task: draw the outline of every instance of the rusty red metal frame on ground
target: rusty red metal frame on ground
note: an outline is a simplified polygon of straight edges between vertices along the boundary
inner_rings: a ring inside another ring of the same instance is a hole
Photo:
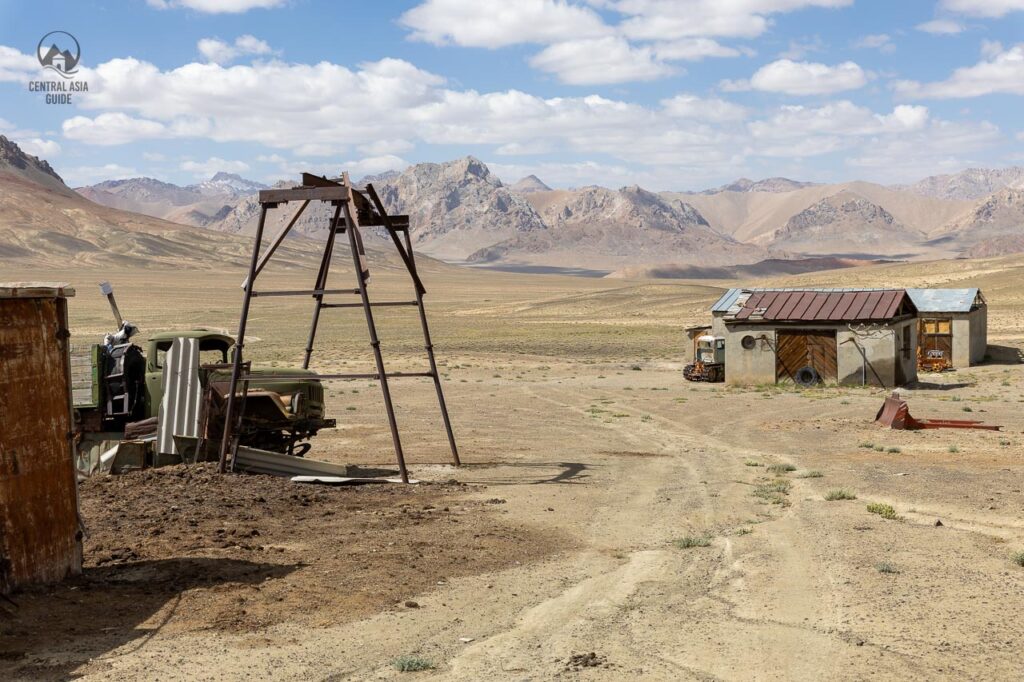
[[[976,420],[926,419],[917,419],[910,415],[908,403],[899,397],[898,393],[894,393],[887,398],[876,415],[876,423],[898,430],[911,430],[945,428],[976,429],[999,431],[1002,427],[998,425],[988,425]]]
[[[417,271],[410,237],[408,216],[389,216],[371,183],[361,190],[352,186],[346,172],[337,181],[303,172],[301,186],[285,189],[262,190],[258,195],[261,208],[248,275],[243,284],[244,294],[232,369],[219,462],[219,471],[224,472],[238,448],[237,423],[245,404],[244,395],[236,401],[239,382],[247,385],[251,377],[242,371],[245,334],[252,299],[264,296],[311,296],[314,300],[312,320],[302,368],[308,369],[312,355],[321,311],[326,308],[363,307],[377,370],[374,374],[325,374],[301,377],[326,379],[347,378],[373,378],[380,382],[397,461],[402,481],[409,481],[390,391],[388,379],[404,377],[432,377],[454,464],[461,465],[437,368],[423,301],[425,290]],[[317,278],[311,290],[285,291],[254,291],[255,280],[311,201],[330,202],[334,210]],[[372,310],[373,306],[415,305],[418,309],[429,367],[427,372],[386,373]],[[371,302],[367,290],[369,272],[359,225],[381,226],[388,233],[413,282],[417,298],[412,301]],[[328,275],[337,233],[347,233],[358,285],[355,289],[327,290]],[[290,201],[303,202],[291,220],[271,242],[262,257],[260,253],[267,211]],[[358,294],[362,302],[348,304],[324,303],[324,297],[335,294]]]

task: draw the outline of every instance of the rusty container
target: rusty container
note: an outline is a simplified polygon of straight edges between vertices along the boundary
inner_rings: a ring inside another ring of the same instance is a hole
[[[0,592],[5,593],[30,584],[53,582],[81,572],[82,552],[72,434],[73,429],[68,331],[67,298],[74,295],[74,289],[63,283],[0,283]]]

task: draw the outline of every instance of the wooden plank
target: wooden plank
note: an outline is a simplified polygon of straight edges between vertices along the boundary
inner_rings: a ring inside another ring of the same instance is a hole
[[[69,283],[50,282],[2,282],[0,286],[0,298],[41,298],[74,297],[75,289]]]
[[[334,187],[322,187],[260,190],[259,195],[259,203],[286,203],[290,201],[347,201],[348,196],[346,188],[339,186]]]
[[[807,354],[806,335],[799,332],[785,332],[781,331],[777,334],[776,355],[776,381],[787,380],[792,381],[797,371],[806,364]]]
[[[807,332],[806,339],[808,354],[808,364],[815,369],[823,381],[827,383],[838,381],[836,336],[834,332],[822,332]]]

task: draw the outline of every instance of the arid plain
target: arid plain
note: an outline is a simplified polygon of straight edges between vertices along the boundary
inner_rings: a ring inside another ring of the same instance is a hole
[[[81,491],[86,537],[86,576],[54,590],[20,594],[20,617],[3,624],[1,675],[7,679],[384,679],[403,676],[392,663],[403,655],[427,659],[434,667],[417,679],[861,679],[1010,678],[1019,673],[1024,571],[1010,557],[1024,548],[1021,368],[1024,258],[1017,257],[859,267],[758,283],[859,286],[981,286],[990,303],[990,361],[968,370],[923,377],[905,392],[915,416],[959,418],[967,410],[1004,431],[889,431],[871,423],[884,396],[878,389],[826,388],[812,390],[687,384],[682,378],[686,326],[700,322],[727,282],[602,279],[502,273],[427,262],[422,266],[433,333],[464,467],[451,467],[431,385],[415,378],[393,388],[411,473],[425,483],[409,488],[314,489],[280,480],[174,469],[85,483]],[[5,269],[3,280],[68,280],[79,290],[70,307],[75,342],[95,339],[112,325],[95,282],[112,280],[124,315],[146,332],[199,325],[234,329],[241,297],[241,266],[222,272],[173,269]],[[339,428],[316,439],[311,456],[344,463],[387,466],[393,462],[378,386],[365,382],[331,382],[327,400]],[[288,364],[299,360],[311,305],[277,300],[253,309],[250,353],[259,362]],[[342,309],[324,322],[315,364],[326,370],[372,366],[362,314]],[[424,362],[416,318],[407,311],[381,309],[378,320],[387,364],[393,370],[420,370]],[[370,288],[377,299],[397,298],[408,284],[396,268],[375,268]],[[314,277],[310,269],[267,274],[281,285]],[[866,511],[873,501],[893,505],[895,520]],[[341,253],[334,282],[349,282]],[[857,499],[825,501],[838,488]]]

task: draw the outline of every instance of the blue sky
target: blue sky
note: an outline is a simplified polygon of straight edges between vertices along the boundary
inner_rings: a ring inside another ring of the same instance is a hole
[[[224,169],[263,181],[293,177],[300,171],[362,174],[473,154],[509,183],[530,172],[554,186],[639,184],[650,189],[702,189],[738,178],[780,175],[821,182],[860,179],[894,183],[973,166],[1024,165],[1024,0],[515,0],[431,0],[375,3],[302,0],[151,0],[61,3],[0,0],[0,131],[47,160],[73,185],[144,174],[185,185]],[[71,104],[47,104],[28,82],[63,79],[39,67],[35,49],[42,35],[59,28],[75,35],[83,53],[75,80],[87,82],[90,91],[73,93]]]

